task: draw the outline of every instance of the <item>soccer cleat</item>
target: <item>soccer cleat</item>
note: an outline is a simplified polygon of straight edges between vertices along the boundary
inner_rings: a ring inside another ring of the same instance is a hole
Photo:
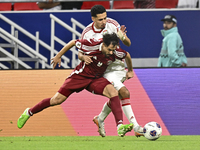
[[[141,126],[137,126],[139,127],[134,128],[135,136],[137,137],[144,136],[143,129]]]
[[[93,120],[93,122],[97,125],[99,134],[103,137],[107,136],[106,135],[104,127],[104,122],[99,119],[99,116],[95,116]]]
[[[126,133],[131,131],[133,129],[133,125],[131,122],[130,124],[124,125],[122,124],[117,131],[118,132],[118,136],[123,137],[124,137]]]
[[[19,118],[17,124],[18,128],[21,129],[23,127],[26,122],[30,117],[31,116],[27,115],[27,113],[29,109],[28,107]]]

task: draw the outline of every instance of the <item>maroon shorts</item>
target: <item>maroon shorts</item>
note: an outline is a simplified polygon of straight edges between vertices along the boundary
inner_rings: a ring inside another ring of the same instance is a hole
[[[67,97],[70,95],[74,92],[79,92],[85,89],[95,94],[102,95],[103,95],[103,91],[106,86],[106,85],[111,84],[108,80],[102,77],[100,78],[95,79],[89,78],[75,74],[73,74],[73,75],[67,78],[61,87],[58,91],[61,94]]]

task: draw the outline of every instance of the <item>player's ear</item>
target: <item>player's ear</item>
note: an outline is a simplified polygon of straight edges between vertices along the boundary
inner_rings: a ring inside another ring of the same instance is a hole
[[[92,21],[94,22],[95,21],[95,17],[91,17]]]

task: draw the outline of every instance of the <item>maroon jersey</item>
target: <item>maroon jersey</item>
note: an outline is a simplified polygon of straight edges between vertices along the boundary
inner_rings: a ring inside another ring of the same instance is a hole
[[[114,54],[109,57],[105,57],[101,50],[102,40],[103,39],[98,40],[92,39],[89,40],[84,39],[80,40],[77,40],[76,42],[76,46],[79,50],[81,52],[87,55],[94,56],[91,58],[93,62],[87,65],[86,65],[84,61],[81,62],[74,70],[71,75],[75,74],[79,74],[79,75],[91,78],[97,78],[102,77],[106,69],[115,59],[119,59],[121,60],[125,58],[127,54],[127,52],[119,47],[114,51]]]

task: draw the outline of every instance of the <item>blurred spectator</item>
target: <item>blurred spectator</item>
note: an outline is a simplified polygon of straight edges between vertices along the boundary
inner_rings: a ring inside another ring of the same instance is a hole
[[[38,2],[37,4],[40,9],[47,10],[61,10],[61,7],[60,2],[54,2],[50,1],[48,2]]]
[[[135,0],[134,3],[135,8],[155,8],[155,0]]]
[[[178,3],[177,8],[199,8],[199,0],[179,0]]]
[[[44,10],[70,10],[77,9],[81,9],[81,7],[83,2],[53,2],[53,0],[49,0],[48,2],[39,2],[37,3],[39,8],[43,9]]]
[[[64,1],[66,2],[61,2],[62,9],[61,7],[62,10],[77,9],[81,9],[81,7],[83,2],[68,2]]]
[[[163,21],[163,28],[164,28],[161,32],[164,38],[163,39],[162,46],[158,62],[158,67],[186,67],[187,65],[187,59],[184,53],[184,48],[182,40],[180,35],[178,32],[177,24],[177,20],[175,16],[171,15],[167,15],[160,21]]]

